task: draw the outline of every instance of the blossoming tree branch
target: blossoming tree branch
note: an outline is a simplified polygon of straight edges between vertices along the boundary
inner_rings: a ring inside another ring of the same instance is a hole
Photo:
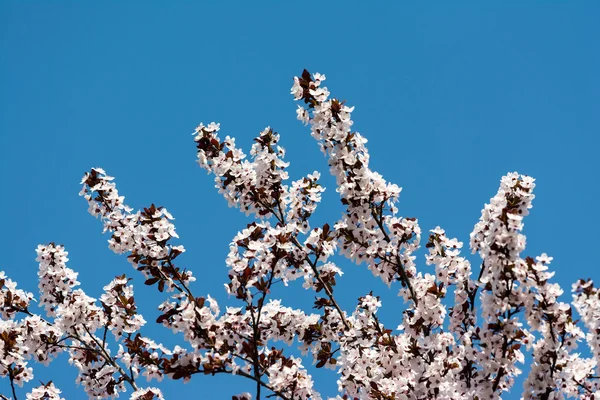
[[[332,97],[323,85],[324,75],[306,72],[295,78],[291,93],[300,104],[296,117],[311,128],[311,133],[326,156],[345,210],[342,219],[322,226],[309,225],[323,192],[318,171],[290,183],[278,134],[268,127],[257,136],[248,158],[231,137],[220,138],[218,124],[199,125],[194,133],[199,165],[214,175],[215,185],[228,202],[256,219],[232,239],[226,262],[229,269],[226,291],[238,302],[223,313],[215,300],[192,292],[193,273],[179,262],[185,247],[174,243],[178,237],[168,210],[153,205],[136,212],[126,204],[111,176],[96,167],[83,176],[81,194],[89,205],[89,212],[103,224],[111,250],[125,256],[146,282],[168,297],[158,306],[161,313],[156,322],[180,334],[186,343],[169,349],[144,334],[145,318],[138,313],[130,279],[123,274],[107,284],[99,300],[90,297],[78,286],[77,273],[69,268],[66,248],[51,242],[37,247],[40,313],[32,307],[33,295],[17,288],[16,283],[0,272],[0,375],[10,382],[10,391],[0,398],[61,399],[61,391],[51,382],[42,383],[27,393],[21,393],[22,384],[33,379],[32,361],[46,365],[64,351],[78,372],[77,382],[91,399],[114,398],[127,391],[131,399],[163,399],[155,383],[163,379],[188,380],[197,374],[233,374],[255,382],[255,392],[232,395],[234,400],[274,397],[286,400],[322,399],[304,365],[305,361],[338,371],[338,399],[474,399],[499,399],[510,390],[522,392],[522,399],[600,399],[600,291],[588,280],[574,283],[572,304],[558,300],[563,292],[547,268],[553,258],[543,254],[533,257],[525,256],[524,220],[533,204],[534,178],[512,172],[501,179],[499,191],[484,207],[470,238],[470,250],[480,255],[482,262],[472,266],[461,254],[462,244],[438,227],[425,234],[426,268],[417,269],[415,252],[421,247],[421,231],[416,218],[402,217],[396,205],[401,189],[370,168],[366,139],[352,129],[352,107]],[[373,293],[364,293],[353,310],[343,310],[336,298],[336,283],[343,270],[330,259],[337,252],[367,268],[387,285],[397,287],[405,307],[397,330],[383,325],[377,315],[381,302]],[[297,282],[317,294],[312,313],[291,308],[270,296],[273,285]],[[294,345],[307,357],[299,358],[285,353]],[[524,388],[514,387],[515,377],[526,373]],[[529,366],[524,366],[526,350],[530,352]]]

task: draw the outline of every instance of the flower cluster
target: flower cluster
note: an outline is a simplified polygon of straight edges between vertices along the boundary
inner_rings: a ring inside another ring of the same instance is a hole
[[[325,75],[317,74],[313,77],[305,70],[301,77],[295,77],[292,92],[296,100],[303,100],[308,106],[308,110],[299,106],[298,117],[310,125],[313,137],[317,140],[322,150],[327,157],[331,172],[335,176],[342,203],[348,207],[343,219],[336,224],[335,228],[342,254],[359,263],[365,262],[374,274],[381,277],[388,285],[399,279],[408,290],[405,296],[416,300],[409,280],[416,274],[413,252],[418,248],[420,237],[420,229],[415,218],[396,218],[397,209],[395,205],[401,190],[397,185],[386,182],[381,175],[369,168],[370,156],[365,145],[367,140],[357,132],[353,132],[351,114],[354,109],[335,99],[329,99],[329,91],[320,85],[325,79]]]
[[[80,283],[76,281],[77,274],[66,266],[68,254],[62,246],[57,246],[52,243],[46,246],[38,246],[37,252],[38,256],[40,285],[48,315],[55,318],[52,325],[60,332],[62,337],[53,344],[68,351],[69,355],[69,362],[79,370],[77,381],[91,397],[117,397],[118,393],[125,391],[124,383],[125,377],[116,363],[111,362],[110,351],[106,345],[106,340],[97,336],[95,332],[109,326],[109,316],[96,304],[96,300],[86,295],[83,290],[74,288]]]
[[[157,388],[151,387],[153,388],[138,389],[131,395],[130,400],[163,400],[164,398],[161,391]]]
[[[267,127],[255,140],[251,153],[253,160],[249,161],[243,151],[236,147],[234,138],[227,136],[224,141],[220,140],[217,134],[220,128],[219,124],[212,123],[207,126],[200,124],[196,129],[194,133],[198,151],[198,165],[215,175],[215,185],[228,201],[230,206],[237,206],[247,214],[253,213],[258,217],[267,216],[274,212],[275,207],[280,203],[287,188],[283,187],[281,182],[288,177],[285,167],[289,165],[283,161],[284,151],[278,144],[279,135]]]
[[[8,320],[13,319],[18,312],[27,309],[33,297],[33,294],[24,291],[16,288],[17,284],[5,275],[4,271],[0,271],[0,314],[3,320]]]
[[[288,206],[289,210],[287,214],[287,220],[288,224],[295,224],[302,233],[307,233],[310,227],[309,220],[310,217],[316,209],[318,203],[320,203],[322,194],[325,190],[318,182],[320,177],[320,173],[316,171],[303,178],[293,182],[289,190],[289,195],[285,200]]]
[[[54,383],[51,381],[46,384],[42,384],[36,388],[32,389],[32,391],[26,395],[26,400],[64,400],[60,395],[62,391],[55,387]]]
[[[115,278],[109,285],[104,287],[105,293],[100,297],[107,319],[106,325],[118,340],[124,333],[130,334],[138,331],[146,322],[143,317],[137,313],[135,302],[133,295],[133,285],[126,286],[129,280],[123,275]]]
[[[174,246],[169,243],[171,238],[178,238],[172,221],[173,217],[165,208],[152,205],[136,213],[132,213],[132,208],[124,204],[124,197],[119,195],[112,177],[106,175],[105,171],[99,168],[93,168],[90,172],[86,173],[82,180],[83,187],[80,193],[89,203],[89,213],[101,219],[104,225],[104,232],[109,231],[113,235],[109,241],[109,247],[117,254],[129,253],[128,258],[135,268],[143,273],[147,279],[146,284],[158,284],[159,290],[163,291],[165,287],[170,291],[186,285],[195,280],[189,271],[183,271],[174,266],[174,260],[185,251],[184,246]]]
[[[585,336],[590,349],[592,352],[594,359],[590,361],[590,366],[595,367],[595,375],[598,377],[600,370],[600,289],[594,287],[591,280],[580,280],[573,285],[574,299],[573,304],[580,315],[588,332]],[[588,370],[583,370],[584,373],[579,373],[576,380],[579,387],[584,389],[588,393],[600,391],[600,381],[585,379],[592,375],[590,367]]]
[[[553,258],[543,254],[535,259],[526,257],[527,273],[533,296],[529,298],[530,302],[525,312],[530,327],[541,334],[533,345],[533,362],[525,384],[525,392],[526,398],[548,398],[552,395],[555,399],[572,398],[587,398],[598,389],[598,383],[592,379],[595,364],[592,360],[584,358],[573,352],[584,336],[582,331],[573,319],[571,305],[557,300],[563,292],[558,284],[550,283],[549,279],[554,275],[546,271]]]
[[[33,295],[20,293],[9,279],[4,303],[11,309],[10,319],[3,320],[0,326],[0,339],[3,343],[3,352],[0,364],[0,374],[9,377],[14,394],[14,384],[19,386],[33,378],[33,370],[26,361],[32,358],[47,366],[58,353],[65,351],[69,353],[69,362],[78,369],[77,383],[82,385],[87,394],[93,398],[118,397],[118,393],[125,391],[126,381],[135,389],[134,374],[127,374],[112,356],[106,342],[106,333],[118,317],[106,303],[103,308],[96,304],[96,300],[86,295],[82,289],[78,289],[77,273],[66,266],[68,255],[63,246],[51,244],[38,246],[37,250],[39,269],[40,306],[44,307],[48,320],[31,312],[25,299],[31,299]],[[61,392],[50,382],[32,389],[27,395],[27,399],[59,399]],[[118,278],[108,287],[120,298],[113,306],[119,303],[134,304],[132,291],[119,286]],[[16,319],[17,313],[25,317],[20,320]],[[132,325],[128,323],[126,329],[130,329]],[[95,332],[103,332],[99,337]]]
[[[518,316],[529,296],[529,284],[526,278],[526,265],[519,255],[525,249],[525,236],[521,234],[524,219],[532,205],[534,181],[531,177],[511,173],[502,178],[499,191],[484,208],[480,219],[471,235],[471,248],[474,253],[478,251],[483,261],[479,283],[482,287],[481,301],[483,324],[483,330],[473,339],[478,341],[481,349],[476,358],[476,364],[481,367],[477,377],[477,385],[486,397],[496,397],[499,391],[506,391],[513,385],[514,377],[522,373],[516,363],[522,363],[525,356],[520,348],[533,340],[531,333],[524,327]]]

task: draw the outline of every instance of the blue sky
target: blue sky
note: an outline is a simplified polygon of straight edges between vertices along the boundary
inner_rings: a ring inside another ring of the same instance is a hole
[[[367,6],[358,2],[322,3],[263,2],[250,6],[243,2],[34,2],[0,1],[0,181],[3,187],[0,206],[4,213],[0,234],[1,268],[24,288],[37,293],[35,246],[52,241],[65,245],[70,254],[70,267],[79,272],[83,288],[95,298],[113,277],[124,272],[133,277],[138,301],[151,320],[162,297],[146,286],[124,258],[110,253],[100,223],[88,214],[86,202],[78,196],[80,177],[93,165],[105,168],[131,206],[165,205],[174,215],[181,242],[188,249],[180,262],[200,277],[193,289],[197,295],[211,294],[224,305],[237,305],[222,289],[228,275],[224,262],[230,240],[250,220],[227,204],[213,188],[212,178],[195,164],[195,149],[191,133],[199,122],[221,121],[222,133],[236,136],[238,144],[248,149],[257,133],[268,125],[281,134],[293,180],[316,169],[324,173],[327,190],[316,220],[335,222],[342,211],[326,162],[306,129],[295,118],[295,105],[289,93],[293,77],[306,69],[327,74],[329,91],[355,106],[355,128],[368,138],[373,168],[401,187],[400,214],[418,218],[424,232],[439,225],[466,243],[484,205],[495,193],[502,175],[514,170],[537,178],[535,206],[525,223],[529,256],[547,252],[554,257],[555,278],[569,294],[571,282],[582,276],[600,281],[595,233],[598,226],[600,95],[600,30],[598,2],[508,1],[496,6],[486,2],[393,3]],[[343,306],[353,308],[356,298],[372,290],[383,299],[382,321],[395,329],[403,308],[395,287],[390,290],[363,268],[345,262],[339,289]],[[241,378],[195,376],[190,384],[159,383],[167,398],[230,399],[231,395],[254,387]],[[74,386],[75,371],[61,358],[48,369],[37,367],[37,379],[53,379],[68,398],[85,398],[82,389]],[[289,305],[310,308],[312,294],[294,286],[277,292]],[[335,374],[319,370],[313,375],[324,395],[335,395]],[[151,324],[143,332],[170,345],[178,341],[162,328]],[[0,393],[9,394],[9,383],[2,379]],[[518,399],[517,392],[504,398]]]

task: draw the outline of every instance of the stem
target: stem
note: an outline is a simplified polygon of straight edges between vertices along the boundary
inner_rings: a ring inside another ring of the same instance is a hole
[[[306,257],[306,260],[310,265],[315,277],[318,281],[323,287],[329,299],[335,308],[338,312],[343,323],[346,329],[350,329],[350,326],[346,319],[345,320],[344,314],[341,308],[336,301],[331,290],[327,284],[323,281],[317,269],[316,265],[317,259],[313,262],[310,258]],[[294,236],[292,239],[294,244],[299,248],[304,249],[304,246],[300,244],[298,240]]]
[[[262,309],[263,308],[265,299],[273,283],[275,264],[272,265],[272,266],[268,284],[266,289],[262,294],[262,296],[259,302],[256,319],[254,322],[254,314],[252,306],[251,309],[251,313],[253,320],[254,327],[253,328],[253,340],[255,347],[255,351],[253,363],[254,365],[254,375],[257,379],[256,396],[257,400],[260,400],[260,394],[261,390],[260,381],[260,363],[258,350],[258,346],[259,332],[258,332]]]
[[[128,375],[122,368],[119,364],[117,364],[96,339],[91,333],[85,325],[82,325],[84,329],[88,334],[94,342],[100,349],[100,353],[106,361],[112,366],[118,370],[121,375],[130,385],[134,391],[139,390],[133,378]],[[81,342],[84,343],[82,339],[78,337]]]
[[[104,347],[106,343],[107,334],[108,330],[108,323],[104,328],[102,343],[102,347]]]
[[[473,291],[469,293],[470,307],[471,311],[473,311],[475,306],[476,293],[477,293],[479,285],[475,285],[475,287]],[[477,281],[478,282],[480,282],[484,272],[485,266],[484,268],[484,263],[482,262],[479,275]],[[468,290],[468,285],[467,288]]]
[[[409,279],[404,268],[400,259],[400,255],[396,254],[396,260],[401,280],[405,283],[409,290],[412,299],[416,307],[418,304],[418,300],[413,289]],[[376,214],[374,209],[372,209],[371,214],[375,220],[380,229],[384,236],[385,240],[390,244],[391,240],[388,234],[383,225],[381,218],[378,218]],[[381,212],[380,216],[383,214]]]
[[[261,389],[260,384],[260,370],[258,354],[258,332],[257,319],[255,315],[254,308],[252,304],[248,304],[251,314],[253,329],[253,339],[252,341],[254,346],[253,350],[252,359],[254,373],[254,377],[257,383],[256,394],[257,400],[260,400],[260,393]]]
[[[9,366],[8,369],[10,381],[13,397],[14,400],[17,400],[17,397],[14,382],[14,377],[12,367]]]

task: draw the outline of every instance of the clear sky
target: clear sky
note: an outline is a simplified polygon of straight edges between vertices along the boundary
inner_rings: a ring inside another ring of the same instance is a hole
[[[130,206],[165,205],[173,214],[186,254],[179,259],[200,278],[192,287],[197,296],[210,294],[224,305],[239,306],[222,288],[227,278],[225,259],[231,238],[249,221],[242,213],[230,208],[213,187],[212,178],[195,164],[195,149],[191,133],[199,122],[221,121],[222,134],[235,136],[247,150],[258,132],[268,125],[281,134],[293,180],[318,169],[327,177],[325,200],[314,218],[335,223],[342,210],[326,162],[306,128],[295,119],[295,105],[289,93],[293,77],[306,69],[327,74],[330,92],[356,106],[355,127],[369,139],[372,167],[401,187],[400,214],[418,218],[424,232],[439,225],[466,243],[483,205],[496,193],[501,175],[514,170],[537,178],[533,213],[524,221],[528,244],[525,256],[546,252],[554,258],[555,278],[569,294],[571,282],[582,276],[600,280],[597,252],[600,127],[600,4],[593,1],[535,1],[475,2],[399,2],[366,6],[366,2],[260,2],[250,7],[247,2],[98,2],[4,1],[0,1],[0,169],[2,222],[0,267],[22,287],[37,293],[35,247],[51,241],[65,245],[70,254],[69,266],[79,272],[83,290],[98,298],[104,285],[123,272],[134,278],[137,300],[152,322],[162,297],[143,283],[124,257],[111,254],[99,222],[87,213],[87,203],[78,196],[80,178],[91,166],[103,167],[115,180]],[[395,287],[389,289],[364,269],[343,261],[345,273],[338,286],[345,308],[353,308],[357,297],[372,290],[383,299],[382,321],[392,328],[398,326],[402,305]],[[242,378],[195,376],[189,385],[159,383],[167,398],[230,399],[231,395],[254,388]],[[83,390],[74,386],[75,371],[62,357],[48,369],[37,366],[37,380],[53,379],[69,399],[84,398]],[[289,305],[309,308],[314,295],[296,286],[275,292]],[[324,396],[336,394],[334,372],[310,369]],[[143,333],[171,345],[177,342],[168,331],[150,322]],[[9,394],[9,381],[0,380],[0,393]],[[419,267],[428,272],[421,255]],[[504,398],[520,398],[516,392]]]

